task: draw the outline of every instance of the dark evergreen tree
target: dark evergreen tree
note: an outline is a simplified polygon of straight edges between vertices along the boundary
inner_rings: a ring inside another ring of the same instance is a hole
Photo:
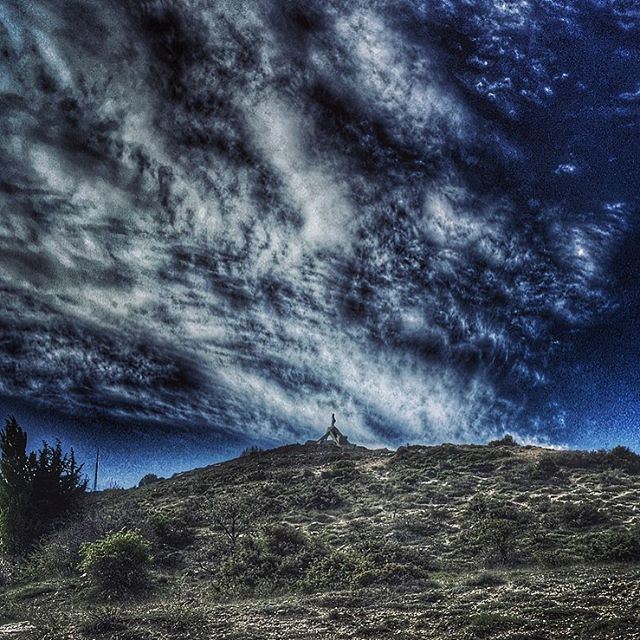
[[[20,553],[26,551],[43,535],[50,531],[56,522],[68,515],[78,504],[79,499],[86,489],[87,482],[82,475],[82,465],[77,465],[73,451],[68,455],[63,452],[59,440],[53,448],[45,442],[40,450],[27,455],[27,435],[11,416],[7,421],[4,431],[0,432],[0,543],[5,550],[11,553]]]
[[[26,454],[27,435],[18,424],[14,416],[7,418],[5,428],[0,434],[0,542],[3,548],[12,553],[20,550],[23,531],[28,530],[31,495],[30,460]]]

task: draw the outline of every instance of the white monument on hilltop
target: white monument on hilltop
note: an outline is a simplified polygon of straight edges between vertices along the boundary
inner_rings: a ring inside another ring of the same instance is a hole
[[[315,441],[310,441],[316,444],[343,447],[353,447],[353,444],[349,443],[348,438],[337,428],[336,423],[335,414],[332,414],[332,422],[326,433],[322,437]]]

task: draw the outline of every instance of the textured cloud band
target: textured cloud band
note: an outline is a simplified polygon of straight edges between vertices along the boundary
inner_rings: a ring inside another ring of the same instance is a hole
[[[164,1],[88,3],[71,0],[61,3],[4,2],[0,8],[2,55],[0,306],[1,393],[44,403],[78,416],[91,414],[199,425],[277,441],[304,437],[332,411],[339,413],[354,439],[367,444],[483,438],[508,428],[537,438],[540,420],[559,420],[563,410],[544,400],[564,338],[609,307],[605,263],[629,216],[629,204],[595,192],[587,205],[568,185],[591,178],[576,145],[561,143],[543,153],[530,135],[541,110],[563,92],[579,92],[580,75],[539,37],[536,49],[525,50],[530,28],[574,36],[582,23],[575,8],[527,2],[427,3],[412,2]],[[639,17],[614,6],[608,14],[616,29],[635,28]],[[637,113],[634,86],[611,106]]]

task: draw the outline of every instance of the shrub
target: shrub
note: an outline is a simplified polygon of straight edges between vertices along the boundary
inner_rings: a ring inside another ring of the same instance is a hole
[[[557,549],[539,549],[534,552],[535,561],[540,565],[544,567],[554,569],[570,565],[575,563],[577,559],[565,551]]]
[[[23,570],[23,576],[29,578],[38,580],[44,576],[50,578],[71,576],[77,568],[77,559],[74,554],[72,549],[67,545],[54,539],[48,539],[39,544],[29,557],[28,561]]]
[[[605,523],[609,520],[608,512],[598,508],[592,502],[563,502],[554,504],[552,511],[559,519],[561,522],[567,526],[578,528],[584,528]]]
[[[529,515],[517,509],[514,505],[481,495],[476,495],[470,502],[468,510],[471,522],[465,536],[480,547],[482,560],[489,567],[502,566],[513,566],[519,564],[523,561],[522,537],[530,519]]]
[[[398,518],[394,526],[394,532],[396,539],[401,541],[405,540],[409,540],[417,538],[423,538],[436,532],[440,529],[438,523],[434,523],[423,514],[418,515],[411,515]]]
[[[333,590],[366,585],[371,583],[370,575],[374,567],[358,554],[346,551],[332,551],[325,548],[322,553],[315,557],[309,566],[300,584],[301,588],[307,592],[320,591],[329,588]]]
[[[362,479],[362,475],[360,471],[353,460],[346,459],[342,460],[339,460],[328,468],[323,469],[320,473],[320,478],[325,480],[330,479],[341,482],[351,482]]]
[[[216,576],[216,586],[221,593],[234,596],[263,595],[300,591],[317,591],[329,588],[345,588],[359,584],[359,577],[368,569],[372,569],[371,563],[366,562],[359,553],[351,551],[335,551],[321,541],[310,537],[299,529],[286,524],[272,524],[250,537],[243,538],[219,564]]]
[[[240,453],[240,457],[246,457],[254,455],[259,453],[263,451],[261,447],[254,445],[247,447]]]
[[[232,547],[231,551],[218,567],[217,583],[221,591],[238,595],[245,595],[255,593],[272,593],[287,587],[291,589],[304,573],[311,560],[314,549],[309,538],[302,532],[287,524],[273,524],[265,527],[254,535],[242,538]]]
[[[154,534],[151,523],[147,518],[146,513],[137,505],[121,502],[114,508],[104,508],[104,504],[89,505],[74,517],[69,518],[54,532],[42,540],[39,546],[35,548],[34,555],[38,556],[42,553],[46,553],[45,549],[52,545],[60,549],[66,549],[66,561],[62,556],[62,552],[55,551],[51,556],[52,561],[56,556],[76,570],[81,561],[81,555],[80,550],[83,543],[94,542],[115,531],[134,529],[139,531],[144,537],[152,538]]]
[[[142,487],[150,485],[155,483],[163,479],[155,474],[149,473],[142,477],[138,484],[138,487]]]
[[[533,475],[534,479],[546,481],[558,476],[560,472],[560,467],[552,455],[546,454],[541,456],[536,463]]]
[[[159,545],[176,549],[182,548],[187,546],[193,542],[194,535],[186,517],[177,515],[171,515],[164,513],[154,513],[149,519],[152,533]]]
[[[622,529],[607,531],[602,533],[593,540],[590,546],[590,556],[594,557],[598,560],[604,562],[640,562],[640,526],[637,526],[630,530]]]
[[[470,626],[475,636],[484,637],[494,637],[500,633],[522,625],[522,620],[512,616],[506,616],[497,612],[481,612],[470,617]]]
[[[483,572],[469,579],[466,584],[472,587],[491,587],[505,585],[505,580],[500,575],[490,572]]]
[[[379,567],[385,564],[410,565],[418,568],[422,571],[429,571],[437,569],[437,564],[432,556],[424,550],[417,550],[414,546],[395,543],[390,540],[380,540],[367,537],[357,543],[355,549],[373,565]]]
[[[308,543],[308,538],[302,531],[290,525],[277,523],[270,525],[264,528],[261,536],[262,541],[267,552],[276,556],[283,557],[293,555],[300,552]]]
[[[115,633],[121,633],[126,632],[127,628],[126,620],[123,620],[122,612],[119,609],[112,606],[101,606],[94,608],[88,612],[86,619],[80,624],[80,631],[86,636],[88,635],[92,637],[96,634],[104,635],[105,634],[115,634],[110,637],[118,637]]]
[[[595,469],[599,470],[616,469],[626,471],[627,473],[636,474],[640,473],[640,456],[634,453],[626,447],[618,446],[609,451],[592,451],[588,452],[576,451],[564,451],[555,453],[555,457],[559,464],[566,467],[573,468]]]
[[[494,519],[490,518],[481,522],[478,527],[477,538],[479,543],[482,548],[482,557],[485,564],[490,567],[497,566],[512,566],[519,563],[519,553],[517,547],[517,543],[518,537],[516,528],[511,521],[496,518]]]
[[[470,501],[468,507],[469,513],[473,520],[477,521],[481,521],[485,519],[493,519],[518,520],[520,515],[516,506],[509,502],[481,494],[476,494]]]
[[[318,546],[319,553],[312,559],[300,583],[301,588],[306,592],[317,591],[343,589],[366,586],[373,584],[378,576],[375,563],[353,549],[345,549],[336,551],[324,546]]]
[[[635,460],[639,458],[639,456],[631,451],[629,448],[621,445],[617,445],[611,449],[610,454],[612,457],[620,459],[630,459]]]
[[[342,497],[332,485],[323,482],[312,485],[304,504],[305,508],[321,511],[334,509],[340,507],[344,502]]]
[[[516,440],[510,434],[506,434],[502,439],[490,441],[489,446],[519,446]]]
[[[374,566],[356,576],[357,584],[364,587],[377,586],[393,587],[397,588],[401,587],[405,588],[423,587],[429,579],[429,575],[425,569],[410,563],[398,563],[390,562]]]
[[[348,552],[353,561],[358,563],[357,571],[350,582],[356,586],[379,586],[409,588],[424,587],[429,580],[429,572],[437,568],[432,556],[422,549],[417,549],[411,545],[399,544],[390,540],[373,539],[368,536],[356,542],[356,545]]]
[[[263,548],[252,538],[245,538],[231,548],[231,552],[218,565],[215,577],[215,584],[221,594],[237,596],[243,596],[250,595],[256,591],[261,584],[273,575],[273,567],[269,565],[269,561],[265,556]]]
[[[15,577],[16,569],[13,563],[9,558],[0,555],[0,588],[5,587],[11,585]]]
[[[98,541],[82,545],[81,550],[82,559],[80,568],[93,586],[103,593],[119,593],[138,589],[146,585],[148,581],[148,570],[151,564],[150,547],[148,542],[138,532],[122,530],[108,535]]]
[[[621,468],[631,473],[640,473],[640,455],[633,452],[627,447],[621,446],[620,445],[615,447],[609,452],[608,456],[614,468]]]

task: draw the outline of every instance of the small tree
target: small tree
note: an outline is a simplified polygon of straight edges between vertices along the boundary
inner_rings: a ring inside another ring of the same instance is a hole
[[[45,442],[40,450],[27,455],[27,436],[14,417],[9,417],[0,436],[0,546],[9,553],[21,553],[30,549],[41,536],[50,531],[53,525],[76,507],[79,499],[86,489],[86,481],[82,475],[82,465],[76,465],[73,449],[68,456],[63,452],[59,441],[53,448]]]
[[[251,507],[248,502],[233,496],[229,496],[215,499],[210,503],[210,515],[214,525],[228,540],[233,548],[235,547],[240,537],[250,530],[255,519],[255,511]]]

